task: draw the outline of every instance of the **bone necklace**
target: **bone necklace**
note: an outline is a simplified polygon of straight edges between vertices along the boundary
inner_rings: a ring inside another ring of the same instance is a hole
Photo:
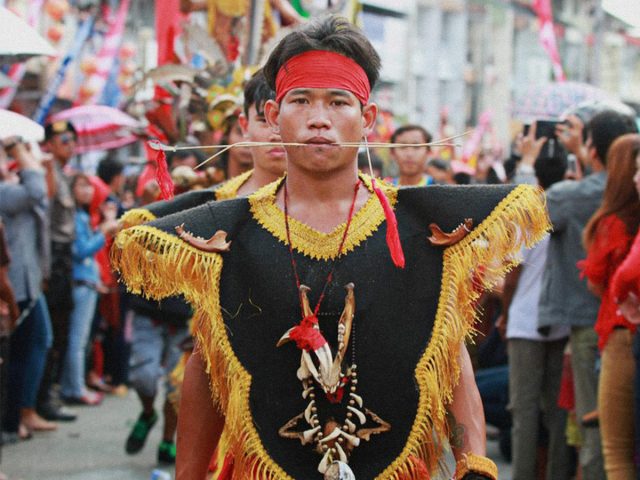
[[[357,393],[357,367],[355,363],[355,332],[352,328],[355,310],[354,283],[346,285],[347,293],[344,309],[338,323],[338,346],[335,360],[329,345],[320,330],[317,316],[328,286],[332,280],[337,261],[341,256],[353,215],[361,179],[355,185],[353,199],[340,245],[315,308],[311,310],[308,298],[309,287],[301,284],[297,270],[290,234],[288,212],[288,195],[286,181],[284,187],[284,207],[285,225],[293,273],[296,281],[303,319],[300,324],[288,330],[278,342],[277,347],[294,340],[301,351],[301,365],[296,375],[302,383],[302,397],[309,402],[303,413],[296,416],[279,429],[279,435],[285,438],[299,439],[303,445],[312,444],[322,458],[317,468],[320,473],[331,476],[335,470],[350,471],[347,465],[350,452],[360,444],[361,439],[369,440],[371,435],[389,430],[391,426],[363,406],[363,400]],[[340,403],[348,388],[348,403],[343,424],[331,419],[322,425],[318,415],[315,388],[319,385],[330,403]],[[344,372],[342,365],[351,338],[352,363]],[[367,416],[379,426],[375,428],[362,428],[367,422]],[[302,420],[307,425],[300,432],[298,425]],[[317,367],[311,354],[315,354],[318,363]]]

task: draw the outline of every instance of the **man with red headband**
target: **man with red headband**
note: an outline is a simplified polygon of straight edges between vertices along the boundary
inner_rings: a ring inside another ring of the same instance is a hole
[[[496,467],[485,455],[484,415],[463,341],[470,333],[475,319],[474,304],[482,289],[492,285],[515,261],[522,246],[540,240],[548,226],[541,192],[529,186],[396,188],[357,173],[357,148],[374,125],[378,107],[369,100],[381,64],[378,55],[362,33],[345,20],[330,16],[287,35],[275,49],[264,68],[266,79],[276,89],[276,99],[265,104],[266,120],[287,146],[287,177],[266,186],[247,198],[212,203],[120,232],[112,260],[130,289],[158,299],[181,291],[196,310],[196,346],[186,369],[178,432],[177,479],[203,479],[214,447],[225,453],[214,478],[271,479],[358,478],[428,479],[443,467],[443,453],[450,442],[457,460],[456,479],[496,479]]]

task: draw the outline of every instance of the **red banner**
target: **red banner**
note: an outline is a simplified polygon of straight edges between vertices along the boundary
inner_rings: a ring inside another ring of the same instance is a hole
[[[552,9],[551,4],[551,0],[534,0],[533,8],[538,17],[540,29],[539,34],[539,39],[543,47],[549,56],[553,66],[554,76],[556,81],[565,81],[566,77],[564,73],[557,45],[556,37],[554,29]]]

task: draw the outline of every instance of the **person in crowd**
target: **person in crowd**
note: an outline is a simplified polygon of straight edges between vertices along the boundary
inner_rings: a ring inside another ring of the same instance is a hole
[[[199,190],[178,195],[171,201],[158,201],[126,212],[119,220],[124,228],[132,226],[193,207],[211,200],[224,200],[246,195],[269,183],[278,179],[285,171],[286,159],[285,150],[275,145],[273,148],[265,147],[250,147],[249,151],[252,157],[252,163],[254,168],[210,189]],[[264,79],[261,71],[257,71],[244,87],[244,102],[243,111],[238,120],[243,137],[235,141],[280,142],[280,137],[265,126],[263,106],[266,101],[273,97],[274,93]]]
[[[5,154],[0,156],[0,216],[5,224],[12,260],[9,270],[9,276],[23,320],[12,333],[10,339],[10,358],[8,364],[8,406],[4,421],[3,430],[13,433],[18,433],[21,438],[28,438],[32,431],[56,430],[57,425],[41,417],[36,411],[37,395],[45,366],[46,357],[52,341],[51,322],[46,300],[42,292],[43,272],[47,273],[48,253],[47,248],[46,204],[47,190],[44,174],[40,165],[20,139],[15,137],[3,140],[4,150],[17,163],[17,184],[10,180]]]
[[[636,325],[640,324],[640,231],[636,236],[629,253],[624,261],[616,271],[612,281],[612,295],[614,299],[619,305],[620,311],[628,320]],[[640,152],[637,153],[636,160],[636,172],[633,178],[638,195],[640,196]],[[636,388],[636,392],[640,395],[640,388]],[[640,419],[639,414],[636,418]],[[637,432],[640,433],[640,427]]]
[[[369,162],[369,157],[366,151],[362,151],[358,153],[358,170],[364,173],[370,175],[373,173],[374,178],[382,178],[382,174],[384,166],[382,159],[379,156],[372,152],[370,152],[371,168]]]
[[[640,222],[640,202],[633,180],[636,169],[636,159],[640,150],[640,135],[628,134],[618,138],[609,149],[606,162],[607,180],[602,203],[587,225],[584,232],[584,244],[587,251],[586,259],[578,264],[588,281],[588,287],[601,301],[595,328],[598,338],[598,346],[601,352],[601,366],[598,390],[598,408],[605,470],[608,480],[635,479],[636,473],[634,462],[634,434],[633,381],[635,373],[635,365],[632,352],[632,340],[636,327],[621,314],[613,296],[611,278],[628,253]]]
[[[395,147],[391,149],[391,157],[396,162],[398,170],[398,176],[388,179],[394,186],[424,186],[434,184],[433,178],[425,173],[425,169],[432,149],[428,146],[407,146],[405,147]],[[391,143],[406,144],[413,144],[430,143],[432,140],[432,135],[425,129],[419,125],[410,124],[406,124],[394,131],[390,140]]]
[[[549,244],[538,311],[538,326],[543,328],[555,325],[571,325],[570,338],[577,418],[581,419],[586,414],[596,409],[598,376],[596,369],[597,347],[597,335],[593,328],[598,315],[599,299],[589,292],[585,281],[581,280],[577,264],[584,256],[582,244],[582,233],[588,221],[600,206],[606,182],[606,159],[611,144],[621,135],[638,132],[633,118],[614,111],[603,111],[594,116],[587,126],[587,147],[589,154],[590,174],[579,181],[567,180],[557,183],[547,190],[548,209],[553,228]],[[601,448],[600,432],[597,426],[584,426],[581,422],[580,429],[582,445],[578,456],[584,480],[605,479]]]
[[[640,325],[640,231],[636,236],[629,253],[623,262],[616,271],[611,282],[611,294],[614,300],[619,306],[620,313],[631,323],[635,325]],[[636,412],[640,412],[640,332],[636,331],[633,343],[633,352],[635,363],[634,391],[635,447],[635,452],[634,456],[636,471],[640,471],[640,415]],[[640,151],[636,156],[636,172],[633,178],[638,196],[640,196]]]
[[[85,174],[79,173],[72,178],[71,187],[77,210],[75,217],[75,237],[73,245],[73,309],[70,316],[69,338],[61,381],[61,394],[66,403],[86,405],[98,405],[102,400],[102,394],[90,391],[85,384],[85,355],[92,323],[96,309],[100,279],[98,268],[95,258],[96,253],[105,245],[106,239],[117,231],[118,225],[116,219],[116,205],[109,202],[105,203],[103,209],[104,221],[94,230],[91,225],[88,209],[94,195],[94,188],[89,178]]]
[[[157,382],[157,367],[153,371],[144,360],[153,357],[148,345],[150,338],[161,349],[159,337],[168,345],[167,350],[169,354],[164,365],[165,371],[170,372],[176,364],[180,355],[181,343],[185,343],[186,337],[182,329],[169,330],[169,335],[163,332],[162,324],[153,320],[162,317],[149,309],[149,302],[143,302],[138,298],[132,298],[131,303],[134,310],[131,381],[142,402],[143,410],[127,440],[126,451],[131,454],[139,452],[144,445],[148,434],[157,420],[157,415],[153,409],[156,393],[146,386],[148,382]],[[258,147],[251,148],[254,169],[228,181],[217,189],[209,199],[223,200],[249,194],[280,177],[284,173],[286,158],[284,149],[274,145],[274,148]],[[275,94],[267,84],[260,70],[244,86],[244,110],[238,120],[243,133],[243,140],[262,142],[280,142],[280,137],[271,131],[264,120],[264,105],[267,100],[274,98]],[[175,432],[176,411],[167,399],[164,406],[165,425],[162,442],[158,452],[158,459],[166,463],[172,463],[175,459],[175,447],[173,443],[173,436]],[[134,218],[146,218],[176,213],[183,205],[179,195],[174,202],[160,202],[148,206],[148,211],[135,213],[122,220],[131,227]],[[168,399],[178,397],[182,380],[183,370],[177,369],[173,374],[173,381],[168,384]],[[162,308],[171,308],[176,313],[187,311],[182,317],[189,317],[191,312],[188,308],[180,308],[179,300],[172,298],[161,303]],[[141,364],[148,365],[142,368],[136,366]],[[183,358],[182,365],[187,362]]]
[[[99,315],[96,320],[104,320],[103,326],[106,331],[102,343],[94,342],[94,348],[102,349],[104,362],[104,371],[98,373],[95,369],[91,369],[88,380],[90,385],[98,390],[123,395],[126,391],[126,385],[128,381],[128,369],[130,346],[125,336],[125,315],[126,307],[123,303],[124,297],[118,284],[116,276],[110,267],[109,254],[112,243],[112,237],[108,236],[104,245],[96,255],[102,287],[98,302]],[[100,196],[97,188],[91,207],[94,218],[91,225],[96,226],[97,222],[107,220],[104,216],[103,205],[114,205],[117,213],[116,218],[120,217],[125,211],[121,201],[126,181],[123,164],[117,157],[109,155],[99,163],[96,172],[99,180],[107,186],[106,191]],[[109,385],[104,381],[105,371],[109,379]]]
[[[47,420],[70,421],[76,420],[77,415],[63,406],[60,400],[58,387],[62,366],[66,353],[70,315],[73,308],[72,291],[72,247],[75,236],[75,205],[64,168],[75,155],[77,131],[69,121],[56,121],[45,126],[45,135],[44,148],[53,156],[54,168],[54,190],[50,200],[49,213],[51,249],[51,273],[46,292],[53,330],[53,343],[48,356],[38,398],[38,411]]]
[[[222,154],[218,163],[219,167],[223,170],[225,179],[229,179],[237,177],[253,168],[253,160],[251,154],[251,149],[247,147],[235,147]],[[224,131],[220,141],[221,145],[228,145],[240,142],[244,140],[244,135],[239,120],[241,109],[238,108],[224,120]]]
[[[540,469],[536,464],[540,424],[544,425],[548,433],[548,450],[546,466],[541,466],[548,479],[567,480],[571,477],[571,455],[565,439],[566,413],[557,404],[563,365],[563,355],[570,328],[565,325],[554,326],[544,332],[538,331],[538,304],[549,242],[548,236],[534,247],[523,251],[523,263],[506,275],[502,295],[502,314],[495,325],[507,340],[509,363],[509,394],[512,419],[512,478],[519,480],[535,480]],[[531,168],[539,185],[546,190],[564,178],[567,165],[566,159],[539,155],[544,142],[535,141],[535,124],[530,134],[522,140],[520,169]]]
[[[190,150],[178,150],[175,152],[170,152],[167,156],[167,161],[169,169],[172,170],[179,167],[186,167],[192,170],[195,170],[196,166],[200,164],[204,159],[200,153],[201,152]]]
[[[7,338],[15,326],[20,314],[20,310],[15,300],[15,295],[11,286],[8,275],[8,267],[10,263],[10,257],[3,223],[0,216],[0,395],[4,396],[6,386],[2,380],[6,377],[6,366],[8,359],[6,344]],[[0,404],[0,423],[5,414],[4,405]],[[0,480],[8,480],[8,477],[0,471]],[[0,155],[4,155],[3,151]]]
[[[519,153],[519,157],[514,168],[513,183],[520,184],[538,184],[539,180],[536,175],[535,164],[542,150],[547,138],[543,137],[537,139],[536,136],[537,123],[533,122],[525,135],[520,133],[515,141],[514,150]],[[566,172],[567,159],[564,155],[560,155],[554,159],[562,165],[565,165]],[[560,153],[559,148],[555,151]]]
[[[119,207],[119,199],[123,192],[126,182],[126,177],[124,173],[124,166],[122,162],[114,156],[107,156],[106,158],[100,161],[97,167],[96,174],[109,188],[110,192],[109,197],[109,201]],[[119,210],[117,215],[121,215],[123,212]]]
[[[427,162],[426,169],[426,174],[433,178],[435,184],[440,184],[445,185],[454,183],[453,178],[453,172],[449,161],[443,160],[439,158],[432,158]]]

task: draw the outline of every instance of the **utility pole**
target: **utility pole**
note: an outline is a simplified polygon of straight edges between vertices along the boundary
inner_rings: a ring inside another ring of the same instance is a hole
[[[255,65],[258,61],[258,57],[261,45],[264,15],[265,0],[251,0],[251,5],[249,19],[249,37],[247,45],[247,50],[246,61],[247,65]]]

